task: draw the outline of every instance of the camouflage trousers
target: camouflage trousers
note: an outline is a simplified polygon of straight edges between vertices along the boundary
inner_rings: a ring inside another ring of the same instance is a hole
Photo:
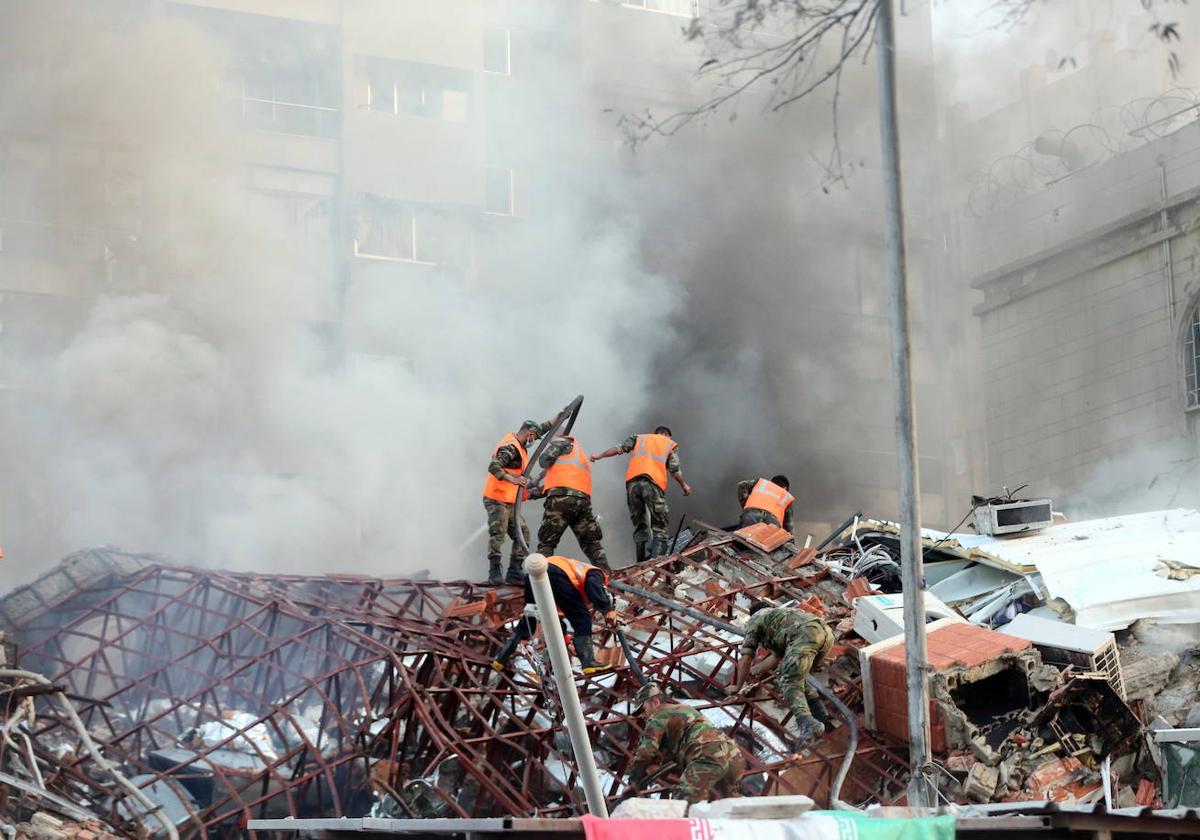
[[[791,640],[781,660],[776,677],[778,687],[788,705],[796,717],[811,716],[809,701],[818,697],[816,690],[806,681],[813,668],[831,649],[834,641],[833,634],[824,623],[812,622],[806,629]]]
[[[652,540],[661,540],[664,544],[669,538],[669,510],[667,505],[665,492],[649,479],[639,477],[627,482],[627,500],[630,517],[634,528],[634,543],[644,543]],[[649,527],[646,526],[647,514],[649,518]]]
[[[771,513],[761,509],[753,508],[743,509],[738,527],[745,527],[756,524],[765,523],[773,525],[777,527],[781,527],[779,520]]]
[[[487,557],[499,563],[502,553],[502,549],[506,536],[512,538],[513,542],[510,556],[513,563],[519,566],[528,554],[522,549],[516,538],[517,521],[514,515],[515,505],[484,498],[483,503],[487,513],[488,535]],[[527,545],[529,540],[529,531],[522,517],[520,524],[521,531]]]
[[[692,804],[708,800],[715,789],[719,798],[740,795],[741,780],[746,768],[745,760],[739,748],[731,741],[722,740],[703,745],[689,755],[689,761],[673,791],[672,798],[685,800]]]
[[[567,527],[572,530],[584,553],[592,564],[604,568],[609,566],[602,544],[603,534],[592,507],[590,498],[571,495],[559,495],[546,497],[543,519],[539,528],[537,551],[546,556],[553,555]]]

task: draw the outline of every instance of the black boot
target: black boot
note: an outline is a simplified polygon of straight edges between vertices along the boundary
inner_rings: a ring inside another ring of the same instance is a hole
[[[519,631],[514,631],[510,637],[496,654],[492,663],[492,668],[498,671],[504,671],[516,650],[522,635]]]
[[[797,734],[793,742],[792,747],[794,752],[800,752],[819,736],[825,732],[825,726],[809,714],[795,719]]]
[[[611,666],[599,663],[596,659],[592,642],[592,636],[586,636],[576,635],[573,642],[576,653],[580,661],[582,671],[586,676],[605,672],[612,670]]]
[[[504,581],[500,558],[489,558],[489,571],[487,583],[492,586],[498,586],[503,585]]]
[[[665,556],[668,552],[668,544],[666,539],[659,539],[652,541],[649,545],[648,553],[650,559]]]
[[[826,726],[826,730],[830,728],[831,719],[827,709],[822,699],[818,698],[809,698],[808,704],[813,717]]]
[[[515,558],[510,558],[509,565],[503,583],[510,585],[522,586],[524,584],[525,574],[522,568],[523,560],[518,560]]]
[[[636,562],[641,563],[646,559],[646,550],[647,546],[646,542],[635,542],[636,558]]]

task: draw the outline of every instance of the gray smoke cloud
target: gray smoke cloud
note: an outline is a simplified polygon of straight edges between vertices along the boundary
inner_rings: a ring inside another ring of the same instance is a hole
[[[273,197],[248,189],[245,128],[232,118],[222,93],[230,55],[204,28],[177,16],[142,18],[135,3],[1,3],[0,133],[10,137],[8,178],[16,158],[40,160],[22,212],[66,230],[74,220],[100,232],[125,229],[123,191],[132,190],[148,212],[135,240],[99,232],[104,259],[71,259],[73,240],[51,241],[57,270],[4,277],[5,335],[42,324],[70,339],[5,341],[6,409],[0,447],[14,477],[1,491],[8,585],[18,583],[82,544],[110,543],[201,564],[275,571],[483,576],[480,489],[493,442],[528,416],[543,420],[577,393],[587,395],[578,435],[593,452],[663,422],[675,429],[694,498],[671,495],[672,508],[722,525],[737,516],[734,480],[784,471],[801,501],[801,521],[836,521],[860,506],[870,515],[895,515],[886,493],[895,470],[881,251],[873,69],[851,67],[842,89],[842,145],[859,170],[849,182],[823,194],[819,164],[830,142],[827,92],[777,115],[758,114],[755,97],[683,134],[620,152],[619,113],[640,105],[629,91],[599,92],[559,65],[572,23],[555,3],[529,13],[555,36],[520,58],[539,90],[501,117],[517,157],[538,164],[522,218],[474,234],[489,259],[476,278],[369,284],[369,301],[343,294],[329,246],[302,238]],[[944,388],[939,347],[966,342],[964,310],[922,244],[913,249],[922,447],[937,455],[962,400]],[[908,77],[905,90],[911,209],[929,214],[934,107],[926,82]],[[610,553],[619,565],[631,553],[620,462],[596,465],[596,497]],[[607,37],[621,48],[585,59],[601,68],[622,65],[639,47],[626,23]],[[706,84],[683,73],[665,78],[687,102],[704,95]],[[57,309],[34,306],[43,291],[74,291]],[[947,492],[936,461],[924,474],[928,493]],[[952,499],[926,523],[944,526],[959,518]],[[351,315],[347,335],[329,327],[342,305]]]
[[[312,327],[336,290],[331,265],[314,261],[268,200],[246,189],[239,151],[244,131],[230,119],[219,94],[225,59],[218,44],[189,22],[169,19],[118,27],[96,25],[115,9],[5,4],[2,27],[16,47],[6,54],[0,132],[21,137],[53,137],[65,161],[98,147],[123,149],[136,164],[146,200],[162,201],[161,213],[133,244],[150,254],[144,278],[96,284],[91,264],[41,280],[51,287],[81,290],[79,326],[62,351],[5,358],[20,387],[4,438],[5,457],[22,479],[4,489],[8,583],[17,583],[79,545],[103,543],[153,550],[186,562],[263,570],[403,573],[425,568],[442,577],[482,575],[482,541],[463,556],[458,547],[484,521],[480,493],[491,443],[529,417],[544,419],[580,391],[589,397],[579,433],[598,439],[623,437],[651,399],[652,361],[672,339],[668,320],[679,302],[678,287],[643,267],[633,221],[594,207],[609,200],[621,171],[603,159],[543,197],[536,215],[505,230],[504,255],[485,282],[376,287],[355,339],[373,352],[330,365],[327,345]],[[95,203],[94,226],[117,227],[101,197],[110,186],[103,172],[60,172],[44,167],[31,194],[47,216],[77,204]],[[551,166],[568,170],[581,125],[561,118],[537,133],[538,152]]]

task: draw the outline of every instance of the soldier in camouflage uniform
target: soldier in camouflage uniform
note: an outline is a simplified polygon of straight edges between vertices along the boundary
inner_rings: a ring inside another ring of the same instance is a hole
[[[674,478],[680,486],[685,496],[691,494],[691,488],[683,478],[676,445],[671,438],[671,429],[660,425],[652,435],[632,434],[623,442],[591,457],[592,462],[622,454],[632,453],[626,475],[627,502],[634,533],[638,562],[650,557],[659,556],[668,553],[669,510],[666,499],[668,476]],[[648,516],[649,527],[645,524]]]
[[[587,454],[573,437],[560,436],[549,442],[539,459],[539,463],[546,471],[535,496],[544,496],[546,500],[542,522],[538,532],[538,552],[546,556],[553,555],[566,529],[570,527],[583,551],[592,564],[607,572],[611,572],[602,544],[603,534],[592,507],[590,463]]]
[[[745,771],[745,760],[738,745],[728,736],[708,721],[702,713],[687,705],[673,704],[658,685],[652,683],[642,686],[635,697],[634,706],[642,711],[646,722],[629,771],[628,790],[636,795],[651,765],[671,761],[680,769],[681,775],[672,793],[672,798],[685,800],[691,804],[708,800],[715,789],[719,798],[739,795],[742,775]]]
[[[828,714],[816,691],[808,682],[808,676],[832,647],[834,639],[832,632],[822,619],[803,610],[794,608],[772,607],[764,602],[758,602],[751,607],[751,615],[739,653],[735,682],[726,690],[731,695],[745,690],[757,648],[764,648],[772,655],[755,670],[759,673],[777,663],[776,679],[779,690],[793,712],[798,733],[794,748],[798,750],[814,737],[826,731],[823,721],[828,721]]]
[[[488,467],[489,476],[485,483],[483,503],[487,514],[489,575],[488,582],[492,585],[510,584],[520,586],[524,579],[522,565],[527,553],[521,546],[517,538],[518,526],[527,544],[529,540],[529,531],[522,517],[519,523],[515,514],[515,497],[529,482],[521,473],[528,460],[527,445],[544,434],[553,424],[553,420],[541,423],[527,419],[517,432],[506,436],[497,444]],[[501,578],[501,553],[506,536],[511,537],[513,541],[507,574]]]

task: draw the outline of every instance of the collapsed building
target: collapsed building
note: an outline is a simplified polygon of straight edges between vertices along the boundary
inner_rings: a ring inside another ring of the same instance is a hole
[[[573,816],[586,808],[549,670],[535,639],[501,675],[488,663],[523,608],[519,590],[422,579],[268,575],[175,567],[155,557],[99,548],[74,554],[48,575],[0,600],[6,642],[5,725],[0,780],[10,786],[0,811],[9,821],[49,816],[122,834],[237,835],[249,819],[316,816],[454,817]],[[695,521],[670,556],[619,570],[612,583],[635,668],[735,736],[748,758],[747,794],[805,794],[819,803],[903,804],[909,776],[902,615],[896,614],[899,546],[891,525],[854,522],[820,551],[796,547],[785,531],[762,524],[733,533]],[[1197,792],[1164,790],[1164,754],[1146,728],[1182,733],[1191,713],[1179,698],[1196,692],[1196,659],[1159,654],[1122,668],[1111,634],[1035,615],[1028,571],[997,570],[986,547],[932,533],[926,539],[930,573],[929,672],[934,761],[926,772],[946,802],[1018,802],[1026,799],[1176,805]],[[819,676],[847,713],[844,720],[801,755],[789,749],[789,711],[770,681],[745,698],[727,698],[742,622],[753,599],[803,608],[828,620],[838,640]],[[617,670],[578,682],[605,794],[616,801],[642,725],[630,709],[636,670],[606,629],[598,652]],[[1017,625],[1014,635],[992,629],[1009,612],[1055,625],[1049,641]]]

